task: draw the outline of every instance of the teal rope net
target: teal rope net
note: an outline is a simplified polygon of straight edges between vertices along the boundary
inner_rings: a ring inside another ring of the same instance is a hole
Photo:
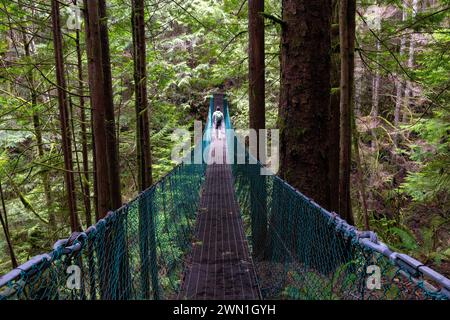
[[[205,160],[196,165],[195,159],[202,157],[203,149],[208,148],[211,140],[211,117],[213,104],[211,103],[206,129],[201,142],[184,158],[182,163],[177,166],[157,183],[118,210],[112,212],[82,233],[75,233],[68,239],[57,241],[50,253],[37,256],[0,278],[0,300],[12,299],[55,300],[99,299],[108,300],[155,299],[169,299],[176,298],[180,288],[185,259],[191,248],[201,191],[205,176],[206,168]],[[76,276],[82,281],[76,282]]]
[[[234,136],[234,144],[228,145],[228,155],[235,155],[232,166],[235,179],[234,183],[240,207],[246,226],[246,231],[252,251],[262,293],[265,299],[339,300],[343,299],[360,300],[420,300],[427,299],[446,300],[450,298],[450,280],[441,275],[409,256],[394,252],[378,240],[374,232],[361,232],[349,225],[336,214],[327,211],[275,175],[261,175],[262,165],[245,150],[245,164],[239,164],[237,152],[246,149]],[[227,129],[233,129],[228,109],[228,104],[225,100],[225,121]],[[228,142],[233,138],[232,130],[228,131]]]
[[[52,252],[38,256],[3,277],[0,288],[0,299],[37,299],[42,300],[91,299],[168,299],[176,295],[179,289],[184,256],[190,249],[193,230],[199,201],[200,189],[204,179],[204,165],[183,165],[178,166],[154,186],[142,193],[135,199],[117,211],[112,212],[82,233],[75,233],[67,240],[57,242]],[[74,276],[81,274],[81,282],[78,287],[72,282],[69,273]]]
[[[245,164],[237,163],[237,150],[245,150],[233,133],[227,99],[224,103],[225,124],[227,129],[228,153],[235,160],[232,164],[235,189],[251,247],[260,287],[265,299],[450,299],[450,280],[410,257],[390,250],[371,232],[361,232],[350,226],[337,215],[328,212],[276,176],[266,176],[259,174],[262,166],[245,151]],[[39,255],[0,278],[0,300],[28,299],[53,300],[103,299],[112,300],[139,299],[175,299],[179,291],[186,258],[190,253],[201,191],[205,177],[206,164],[192,164],[210,147],[214,103],[212,98],[206,128],[202,141],[185,159],[189,159],[176,167],[157,183],[120,209],[112,212],[82,233],[73,233],[70,238],[58,241],[50,253]]]

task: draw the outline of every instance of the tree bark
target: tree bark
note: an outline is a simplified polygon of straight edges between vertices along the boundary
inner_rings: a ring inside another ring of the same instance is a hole
[[[14,269],[18,266],[18,265],[13,246],[9,230],[7,215],[6,207],[4,197],[1,181],[0,182],[0,195],[3,212],[3,215],[0,209],[0,220],[4,233],[4,234],[7,244],[10,256],[11,263]],[[4,213],[4,218],[3,216]]]
[[[341,69],[340,92],[340,159],[339,182],[339,214],[350,224],[354,224],[354,220],[351,207],[350,186],[351,154],[351,119],[353,106],[354,66],[355,36],[355,24],[356,0],[341,0],[340,13],[340,47]]]
[[[146,52],[145,33],[144,4],[144,0],[133,0],[132,16],[134,48],[134,71],[135,93],[135,104],[137,128],[136,129],[137,151],[137,159],[139,175],[139,191],[142,191],[151,186],[152,182],[151,150],[150,143],[149,116],[149,108],[147,96]]]
[[[330,211],[337,212],[339,211],[339,164],[340,122],[340,62],[339,23],[339,0],[332,0],[332,17],[331,40],[332,49],[331,68],[331,99],[330,120],[329,139],[330,143],[329,150],[329,166],[330,200]]]
[[[248,4],[249,14],[248,20],[249,36],[249,119],[250,128],[256,130],[265,129],[265,63],[264,32],[264,19],[262,15],[264,11],[264,0],[249,0]],[[266,159],[260,159],[260,152],[258,147],[257,155],[254,156],[260,161]]]
[[[399,128],[400,117],[403,99],[404,82],[400,76],[401,75],[397,75],[397,79],[395,80],[396,88],[396,100],[394,114],[394,126],[397,131]],[[402,35],[400,40],[400,44],[399,53],[401,59],[404,54],[406,42],[406,39],[404,35]],[[406,21],[407,17],[406,7],[402,7],[402,22]],[[395,148],[398,144],[399,134],[395,132],[393,139]],[[402,4],[406,5],[405,0]]]
[[[109,211],[117,209],[122,206],[119,163],[113,100],[111,71],[107,23],[106,4],[104,0],[85,0],[86,14],[86,42],[89,66],[88,68],[93,122],[95,171],[97,202],[96,206],[99,218],[105,217]],[[127,232],[126,215],[119,215],[114,225],[105,236],[104,241],[109,244],[100,260],[101,284],[101,295],[103,299],[127,299],[129,293],[131,276],[128,265],[129,261],[128,257]],[[118,272],[121,276],[117,284],[111,279],[107,277],[106,268],[110,268],[115,258],[115,266],[119,268]],[[119,286],[117,291],[110,289],[115,285]]]
[[[330,90],[330,59],[331,45],[330,38],[331,16],[331,0],[283,0],[282,18],[285,24],[282,31],[281,44],[281,86],[279,116],[280,140],[280,175],[294,187],[326,208],[330,208],[329,158],[328,160],[329,140]]]
[[[53,36],[54,50],[56,65],[56,72],[59,110],[62,140],[62,145],[64,157],[65,169],[65,179],[67,198],[70,217],[71,231],[80,231],[80,226],[77,215],[75,183],[73,169],[72,148],[70,136],[70,123],[66,90],[65,70],[63,58],[63,48],[61,26],[59,12],[59,4],[58,0],[52,0],[52,20]]]
[[[107,37],[104,33],[108,29],[105,27],[106,21],[100,22],[105,15],[104,1],[98,0],[85,0],[86,9],[86,40],[89,68],[89,78],[91,97],[91,102],[93,121],[93,129],[95,149],[95,168],[98,218],[103,218],[109,211],[120,207],[121,203],[121,190],[119,173],[117,147],[115,136],[114,113],[114,109],[112,99],[112,92],[111,75],[109,61],[109,51]]]
[[[147,97],[146,49],[145,28],[145,19],[144,0],[132,0],[132,22],[133,46],[134,68],[134,79],[135,101],[136,123],[137,162],[138,168],[138,179],[139,191],[143,191],[151,186],[152,182],[152,173],[149,122],[149,107]],[[154,240],[153,233],[149,231],[154,229],[153,220],[150,214],[151,210],[148,205],[149,203],[146,198],[141,198],[139,205],[139,236],[141,268],[142,271],[140,275],[142,295],[144,299],[150,299],[150,278],[152,279],[153,289],[158,287],[156,268],[151,268],[150,263],[150,258],[155,259],[155,249],[150,247],[149,239]],[[155,293],[155,300],[159,295]]]
[[[372,80],[372,106],[371,115],[373,120],[372,129],[372,139],[371,146],[376,149],[377,145],[377,139],[376,128],[378,123],[379,101],[380,74],[379,67],[377,64],[375,67],[375,73]],[[376,46],[376,61],[378,64],[379,58],[379,52],[381,48],[381,43],[377,39]]]
[[[111,206],[114,210],[118,208],[122,205],[122,203],[119,160],[118,145],[116,134],[116,130],[114,108],[110,55],[108,29],[108,19],[106,9],[106,0],[98,0],[99,5],[100,27],[100,38],[102,50],[102,67],[104,75],[104,83],[103,87],[104,91],[104,98],[106,102],[105,115],[106,138],[108,159],[108,170],[110,182]]]
[[[408,122],[408,115],[410,107],[410,102],[413,92],[412,87],[412,83],[409,79],[405,84],[404,105],[403,122]],[[407,64],[408,70],[412,70],[414,67],[415,44],[415,34],[411,32],[410,39],[408,56],[408,60]],[[419,9],[419,5],[418,0],[412,0],[412,18],[414,19],[417,14]]]
[[[267,151],[266,147],[267,143],[265,135],[259,134],[260,130],[265,129],[265,40],[264,19],[263,15],[264,9],[264,0],[248,0],[248,7],[249,49],[248,47],[249,67],[249,123],[250,129],[256,130],[257,142],[256,155],[254,155],[262,164],[266,164]],[[265,251],[267,235],[267,204],[265,200],[267,194],[265,176],[258,179],[252,179],[250,183],[252,192],[250,196],[251,206],[252,231],[253,253],[256,258],[263,259],[265,255]],[[258,175],[259,167],[255,166],[255,174]]]
[[[86,112],[85,108],[84,89],[83,67],[81,46],[80,43],[80,33],[77,29],[76,34],[76,43],[77,59],[78,81],[78,89],[80,109],[80,126],[81,132],[82,154],[83,169],[81,187],[83,191],[83,200],[85,213],[86,223],[89,227],[92,223],[92,216],[90,195],[89,174],[89,153],[88,149],[87,126]]]

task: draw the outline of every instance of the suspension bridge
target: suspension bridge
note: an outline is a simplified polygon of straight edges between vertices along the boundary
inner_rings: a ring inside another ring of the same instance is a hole
[[[244,164],[234,161],[227,163],[226,159],[236,160],[239,140],[227,133],[232,127],[227,100],[222,94],[211,97],[206,128],[202,140],[186,159],[191,160],[200,154],[222,151],[222,163],[183,161],[158,182],[116,211],[112,212],[85,231],[56,242],[52,251],[35,257],[0,278],[0,300],[65,300],[230,299],[384,300],[450,300],[450,280],[410,256],[390,250],[373,232],[357,230],[334,213],[329,212],[276,176],[259,174],[262,166],[246,151]],[[212,128],[212,114],[217,106],[222,109],[225,117],[223,126],[218,133]]]

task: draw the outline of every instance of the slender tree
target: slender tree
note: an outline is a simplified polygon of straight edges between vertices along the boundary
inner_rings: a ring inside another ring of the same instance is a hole
[[[62,140],[62,145],[64,158],[65,176],[65,181],[68,205],[70,217],[70,222],[72,231],[80,231],[80,224],[78,220],[76,202],[76,193],[73,167],[71,135],[70,123],[68,105],[65,74],[65,69],[63,57],[63,46],[61,28],[59,4],[58,0],[52,0],[52,18],[53,40],[56,65],[56,72],[59,110]]]
[[[351,146],[352,142],[351,137],[351,119],[352,115],[354,90],[354,62],[355,40],[355,24],[356,0],[341,0],[340,7],[340,49],[341,69],[340,92],[340,154],[339,187],[339,214],[351,224],[355,224],[351,209],[350,186],[351,152]]]
[[[403,115],[403,122],[407,122],[408,118],[409,110],[410,106],[410,102],[413,92],[412,82],[409,79],[406,83],[404,97],[404,107],[405,109]],[[416,33],[411,33],[409,41],[408,56],[407,66],[410,71],[414,67],[414,63],[416,43]],[[419,0],[412,0],[412,18],[415,18],[419,10]]]
[[[264,9],[264,0],[249,0],[248,3],[249,51],[249,120],[250,128],[256,130],[265,129],[265,68],[264,27],[264,19],[263,15]],[[255,156],[260,160],[260,152],[258,147],[258,151]]]
[[[106,10],[104,1],[98,0],[85,0],[86,12],[86,42],[89,68],[88,66],[93,122],[93,130],[95,149],[96,189],[98,217],[102,219],[108,212],[121,206],[121,191],[118,160],[117,143],[115,133],[114,106],[112,98],[112,89],[111,74],[109,56],[109,48],[107,32]]]
[[[137,159],[139,175],[139,188],[141,192],[151,186],[152,182],[151,150],[150,145],[149,118],[149,108],[147,96],[146,52],[145,31],[144,0],[133,0],[132,7],[133,40],[134,48],[134,71],[135,93],[135,104],[137,128],[136,127],[137,153]]]
[[[139,190],[143,191],[151,186],[152,182],[152,175],[149,122],[149,108],[147,96],[146,48],[145,29],[145,11],[144,0],[132,0],[132,27],[133,41],[134,75],[135,103],[136,121],[136,133],[137,155]],[[148,299],[150,296],[150,277],[152,280],[153,288],[157,288],[158,284],[156,268],[150,268],[150,260],[156,260],[155,239],[153,221],[151,217],[151,209],[146,198],[141,198],[139,208],[139,234],[141,266],[142,271],[140,276],[142,293],[144,298]],[[156,300],[159,297],[156,289],[153,294]],[[153,245],[150,247],[149,239]]]
[[[397,76],[397,79],[395,80],[396,88],[396,95],[394,115],[394,125],[397,131],[399,128],[400,116],[403,100],[404,82],[400,76]],[[400,45],[399,54],[401,58],[405,52],[406,40],[405,35],[401,35],[400,41]],[[403,1],[402,16],[402,22],[405,22],[407,18],[406,1]],[[394,144],[397,148],[398,142],[398,133],[396,133],[393,138]]]
[[[256,155],[253,155],[260,161],[266,164],[266,137],[262,133],[260,136],[260,130],[265,128],[265,52],[264,19],[263,15],[264,11],[264,0],[248,0],[249,56],[249,120],[250,128],[256,130],[257,142]],[[251,207],[253,249],[256,257],[263,258],[267,234],[267,205],[265,199],[267,194],[265,181],[258,179],[252,179]],[[259,174],[256,166],[254,174]]]
[[[0,210],[0,220],[9,251],[11,263],[14,269],[18,266],[18,265],[13,246],[10,234],[8,223],[7,209],[6,208],[2,185],[1,180],[0,183],[0,194],[1,206],[2,210]]]
[[[330,84],[330,61],[331,43],[330,39],[331,17],[331,0],[282,0],[283,9],[282,18],[284,23],[281,39],[281,87],[279,115],[280,141],[280,175],[291,184],[305,194],[326,208],[330,208],[329,171],[329,163],[328,156],[329,144]]]
[[[78,91],[80,112],[80,125],[81,133],[82,155],[83,170],[82,174],[81,185],[83,192],[83,201],[85,213],[86,223],[88,226],[92,224],[92,216],[89,179],[89,161],[88,138],[87,122],[84,92],[84,81],[83,70],[82,51],[80,41],[80,31],[76,29],[76,36],[75,41],[77,56],[78,87]],[[74,0],[74,4],[76,5],[78,1]]]

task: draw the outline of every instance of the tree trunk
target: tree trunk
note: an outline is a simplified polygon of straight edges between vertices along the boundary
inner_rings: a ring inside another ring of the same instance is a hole
[[[257,142],[256,155],[254,155],[261,163],[266,164],[267,151],[266,147],[267,143],[265,135],[259,134],[260,130],[265,129],[265,41],[264,18],[262,14],[264,11],[264,0],[249,0],[248,5],[249,50],[248,48],[249,66],[249,123],[250,129],[256,130]],[[251,207],[253,254],[260,259],[264,258],[265,252],[267,233],[267,209],[266,196],[267,192],[266,187],[265,177],[256,180],[252,179],[250,183],[252,191],[250,197]]]
[[[137,151],[137,159],[139,175],[139,191],[143,191],[152,185],[151,147],[150,149],[149,108],[147,96],[146,52],[144,8],[144,0],[133,0],[132,16],[134,48],[134,70],[135,92],[135,104],[137,128],[136,129]]]
[[[65,70],[63,58],[63,48],[61,28],[59,12],[59,4],[58,0],[52,0],[52,16],[53,38],[56,67],[56,72],[59,110],[62,140],[62,145],[64,157],[65,169],[65,181],[71,227],[71,231],[80,231],[80,226],[77,214],[75,190],[75,183],[73,170],[72,149],[70,134],[70,123],[66,90]]]
[[[108,163],[108,170],[110,182],[111,206],[114,210],[118,208],[122,205],[121,189],[118,144],[116,132],[113,95],[112,86],[112,79],[108,30],[108,21],[106,9],[106,0],[98,0],[99,5],[98,9],[100,18],[100,35],[102,58],[102,66],[104,77],[104,83],[103,87],[104,91],[104,98],[107,103],[105,110],[105,120]]]
[[[145,25],[145,11],[144,0],[132,0],[132,20],[133,42],[135,104],[136,120],[136,133],[139,191],[143,191],[151,186],[152,182],[151,149],[150,150],[149,109],[147,93],[146,52]],[[153,221],[148,199],[141,197],[139,205],[139,238],[140,248],[141,272],[140,276],[141,284],[141,289],[144,299],[150,299],[150,277],[152,280],[153,288],[158,288],[157,272],[157,268],[152,268],[150,259],[156,259],[154,248],[150,248],[149,238],[152,237],[151,243],[156,243],[151,230],[154,230]],[[154,298],[158,299],[157,289],[154,292]]]
[[[404,103],[403,122],[408,122],[408,116],[410,108],[410,102],[413,92],[412,87],[412,83],[409,79],[406,83],[405,90],[404,99]],[[415,44],[415,34],[411,32],[410,39],[408,56],[407,69],[411,71],[414,67]],[[414,19],[418,12],[419,8],[418,4],[419,0],[412,0],[412,18]]]
[[[264,19],[262,15],[264,11],[264,0],[249,0],[248,6],[249,12],[248,14],[249,42],[249,120],[250,128],[256,130],[265,129],[265,63],[264,32]],[[260,152],[258,147],[258,152],[254,156],[260,161],[266,159],[260,159]]]
[[[361,59],[359,56],[355,56],[355,79],[356,77],[355,84],[355,96],[354,100],[355,106],[355,114],[356,118],[361,116],[362,109],[361,111],[362,105],[363,90],[364,76],[365,78],[364,70]]]
[[[77,67],[78,73],[78,90],[80,109],[80,124],[81,132],[82,154],[83,169],[81,187],[83,191],[83,200],[85,212],[86,223],[89,227],[92,223],[92,217],[90,196],[89,173],[89,154],[88,150],[87,127],[87,122],[85,109],[84,88],[83,70],[82,53],[80,43],[80,33],[77,29],[76,34]]]
[[[109,49],[107,43],[107,36],[104,35],[106,21],[101,22],[101,12],[100,7],[104,6],[104,2],[99,0],[86,1],[86,42],[89,66],[89,78],[91,97],[91,103],[93,119],[93,131],[95,146],[95,159],[97,202],[98,214],[99,218],[103,218],[111,210],[118,208],[121,204],[120,183],[117,148],[115,136],[114,113],[114,109],[112,101],[112,90],[111,79],[105,79],[110,74],[110,64],[103,61],[109,54]]]
[[[395,130],[399,130],[399,126],[401,109],[403,100],[403,95],[404,83],[399,74],[395,80],[396,88],[396,100],[394,114],[394,124]],[[404,55],[406,40],[405,36],[401,36],[399,53],[400,59]],[[396,131],[393,138],[394,146],[397,148],[399,135]],[[402,21],[405,22],[407,18],[406,8],[403,6],[402,13]],[[403,5],[405,6],[405,0]]]
[[[6,207],[4,197],[1,181],[0,182],[0,195],[3,212],[3,215],[0,209],[0,220],[4,233],[4,234],[7,244],[10,256],[11,263],[14,269],[18,266],[18,265],[16,257],[14,251],[10,235],[8,223]]]
[[[332,17],[331,40],[332,49],[331,68],[331,99],[330,120],[329,139],[330,143],[329,148],[329,166],[330,200],[330,211],[337,212],[339,211],[339,154],[340,132],[339,128],[340,124],[340,61],[339,24],[339,0],[332,0]]]
[[[340,13],[340,47],[341,69],[340,92],[340,158],[339,191],[339,214],[350,224],[354,224],[354,220],[351,207],[350,186],[351,154],[351,121],[353,105],[354,67],[355,35],[355,24],[356,0],[341,0]]]
[[[380,77],[379,67],[377,64],[375,67],[375,73],[372,80],[372,107],[371,114],[373,123],[372,124],[372,139],[371,146],[376,149],[377,145],[377,140],[376,129],[378,122],[379,101],[379,97]],[[381,47],[380,43],[377,39],[376,46],[376,61],[378,62],[379,58],[378,58]]]
[[[122,203],[121,195],[120,174],[118,155],[118,148],[115,130],[115,123],[110,60],[106,10],[105,0],[85,0],[86,14],[86,42],[89,66],[89,78],[93,124],[94,144],[95,174],[97,201],[96,206],[99,218],[104,218],[107,213],[120,207]],[[99,260],[99,267],[102,299],[127,299],[129,293],[131,276],[129,271],[128,262],[127,232],[126,215],[119,215],[114,224],[105,235],[103,241],[108,244]],[[111,272],[118,272],[121,276],[117,283],[107,276],[107,268]],[[114,271],[110,270],[112,265],[119,269]],[[117,290],[111,290],[117,285]]]
[[[281,85],[279,114],[280,142],[280,175],[292,185],[307,196],[312,198],[326,209],[330,207],[329,159],[328,161],[329,140],[330,90],[330,59],[331,45],[330,38],[331,16],[331,0],[283,0],[282,19],[284,23],[281,40]]]

